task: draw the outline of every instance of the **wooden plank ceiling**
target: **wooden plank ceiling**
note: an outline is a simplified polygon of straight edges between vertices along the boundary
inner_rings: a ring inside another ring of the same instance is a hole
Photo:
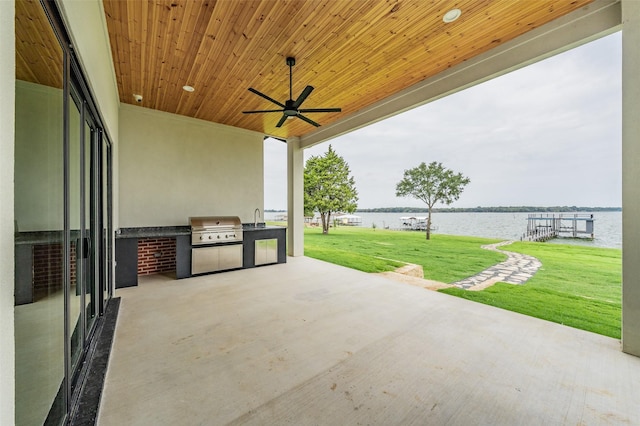
[[[277,109],[277,106],[247,90],[250,86],[283,103],[289,98],[289,69],[284,61],[287,56],[295,57],[297,62],[293,69],[293,100],[309,84],[316,89],[304,102],[303,108],[341,107],[343,112],[307,114],[310,118],[323,125],[329,124],[515,37],[588,4],[592,0],[499,0],[489,1],[467,0],[202,0],[155,0],[141,1],[103,0],[105,10],[120,98],[123,103],[136,104],[133,94],[143,95],[141,106],[252,130],[279,137],[301,136],[314,130],[313,126],[299,119],[288,120],[280,129],[275,127],[282,114],[276,113],[245,115],[242,110]],[[445,24],[442,16],[452,8],[461,9],[462,15],[456,22]],[[183,85],[193,86],[196,90],[191,93],[182,90]]]
[[[63,77],[63,61],[62,50],[44,11],[37,0],[21,0],[15,2],[16,63],[16,79],[61,89]]]

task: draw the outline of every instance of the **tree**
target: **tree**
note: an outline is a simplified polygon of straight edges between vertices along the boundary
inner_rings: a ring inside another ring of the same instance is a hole
[[[396,196],[401,197],[405,197],[409,196],[422,201],[427,204],[428,210],[428,214],[426,234],[426,239],[430,240],[431,222],[431,215],[433,206],[439,202],[449,205],[454,201],[458,199],[464,188],[471,181],[460,173],[455,174],[452,170],[443,167],[441,163],[437,162],[432,162],[428,166],[423,162],[417,167],[404,171],[404,178],[396,185]]]
[[[313,156],[307,160],[304,172],[304,211],[319,212],[322,220],[323,234],[328,234],[331,214],[337,212],[353,213],[357,207],[358,196],[356,191],[354,178],[350,174],[350,168],[343,158],[336,154],[331,145],[324,156]]]

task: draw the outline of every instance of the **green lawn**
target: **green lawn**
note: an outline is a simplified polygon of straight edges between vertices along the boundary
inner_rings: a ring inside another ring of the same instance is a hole
[[[499,283],[480,292],[471,292],[453,288],[442,290],[442,292],[475,301],[616,338],[620,338],[621,322],[621,287],[622,279],[621,250],[568,245],[518,242],[508,246],[503,246],[502,249],[531,255],[539,259],[543,266],[525,285],[519,286],[503,283]]]
[[[499,241],[473,237],[433,235],[431,240],[426,241],[424,233],[418,232],[380,230],[357,227],[339,227],[330,229],[330,233],[324,236],[319,228],[305,228],[305,255],[315,258],[366,272],[380,272],[393,270],[405,263],[421,264],[426,278],[447,283],[457,281],[504,260],[507,256],[481,249],[481,245]]]
[[[543,243],[514,243],[501,249],[528,254],[538,258],[543,265],[536,275],[523,286],[499,283],[482,291],[473,292],[454,288],[440,290],[445,293],[616,338],[620,338],[621,316],[621,250]],[[425,278],[448,283],[463,279],[504,260],[505,255],[481,249],[481,245],[499,241],[481,238],[434,234],[431,241],[426,241],[424,233],[352,227],[331,228],[329,235],[322,235],[321,230],[316,228],[305,228],[305,255],[366,272],[378,272],[392,270],[406,262],[422,265]]]

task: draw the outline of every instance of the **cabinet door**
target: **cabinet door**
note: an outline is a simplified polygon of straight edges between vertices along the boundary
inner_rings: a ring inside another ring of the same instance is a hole
[[[273,263],[277,263],[277,248],[278,246],[277,239],[272,239],[255,240],[255,265],[261,265]]]
[[[192,273],[197,274],[215,271],[219,269],[219,247],[204,247],[200,248],[196,248],[192,250]]]
[[[240,268],[242,267],[242,256],[243,256],[241,244],[234,244],[236,245],[220,246],[219,265],[219,269],[222,270]]]
[[[267,263],[277,263],[278,259],[278,240],[274,238],[274,239],[265,240],[266,260]]]

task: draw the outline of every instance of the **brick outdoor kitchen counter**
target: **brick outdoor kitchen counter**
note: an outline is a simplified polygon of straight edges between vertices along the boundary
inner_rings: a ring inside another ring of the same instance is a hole
[[[46,290],[57,288],[62,288],[63,249],[64,233],[60,231],[35,231],[15,233],[15,253],[16,275],[14,285],[15,304],[20,305],[34,302],[34,298],[39,289]],[[75,257],[75,241],[80,235],[78,231],[72,231],[70,235],[71,239],[71,248],[72,262],[70,262],[70,272],[72,281],[74,281],[76,268]],[[50,282],[54,280],[59,282]]]
[[[116,264],[115,282],[116,288],[128,287],[137,285],[139,275],[175,272],[176,279],[187,278],[191,276],[191,231],[189,226],[175,226],[173,227],[156,227],[122,228],[116,232],[115,256]],[[286,231],[285,227],[247,224],[243,224],[243,268],[256,267],[256,241],[277,241],[277,259],[269,263],[286,263]]]

